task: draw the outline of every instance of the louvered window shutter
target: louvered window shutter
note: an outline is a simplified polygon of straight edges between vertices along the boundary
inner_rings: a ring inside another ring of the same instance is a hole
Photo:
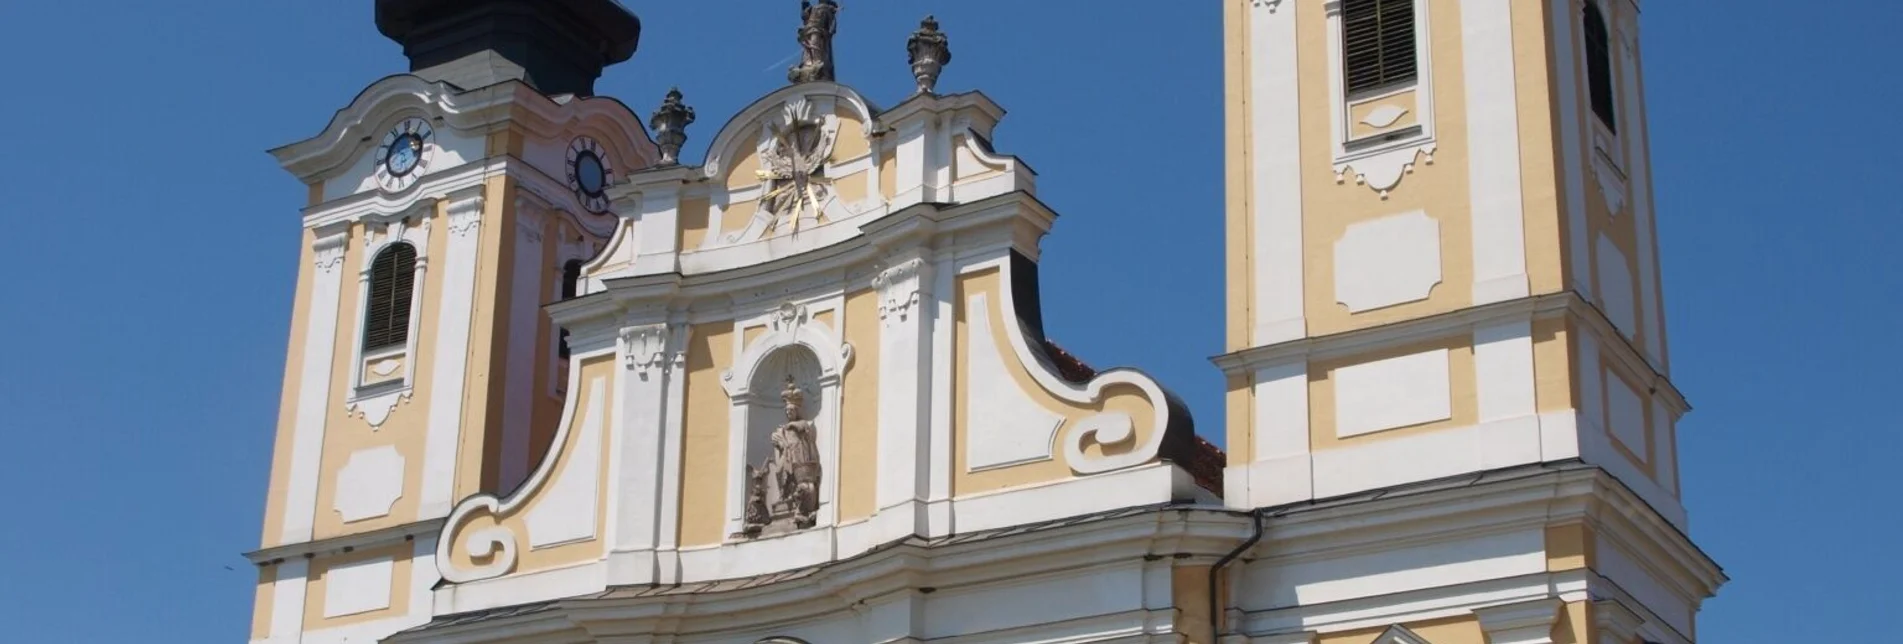
[[[415,274],[415,249],[407,243],[395,243],[383,249],[372,262],[368,297],[367,295],[363,343],[366,351],[401,345],[407,343]]]
[[[1346,91],[1351,94],[1417,79],[1417,51],[1415,40],[1414,0],[1343,0],[1342,13],[1343,35],[1343,57]]]
[[[1608,29],[1602,13],[1595,5],[1589,2],[1585,9],[1583,29],[1586,47],[1590,100],[1592,110],[1608,129],[1616,133],[1616,113],[1612,80]]]

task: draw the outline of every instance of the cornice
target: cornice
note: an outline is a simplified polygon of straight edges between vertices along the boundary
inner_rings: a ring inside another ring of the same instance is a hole
[[[1690,411],[1689,402],[1664,373],[1657,370],[1611,323],[1599,309],[1571,290],[1501,301],[1372,327],[1298,339],[1214,356],[1210,360],[1227,375],[1240,375],[1259,369],[1304,359],[1317,360],[1346,356],[1407,341],[1452,335],[1478,327],[1507,322],[1554,318],[1567,314],[1601,339],[1600,343],[1628,372],[1640,376],[1645,387],[1662,395],[1677,417]]]
[[[722,630],[737,630],[857,609],[864,601],[897,593],[933,592],[929,589],[979,585],[1101,567],[1110,559],[1133,563],[1176,556],[1207,559],[1219,556],[1251,532],[1246,514],[1223,510],[1150,506],[1020,527],[927,540],[913,537],[850,559],[756,579],[657,587],[621,587],[584,597],[552,601],[549,610],[500,612],[494,617],[421,628],[391,637],[388,642],[498,641],[527,632],[550,632],[578,626],[592,633],[687,633],[717,623]]]
[[[266,548],[243,554],[253,565],[264,566],[278,563],[298,557],[310,558],[348,553],[357,550],[391,545],[412,541],[417,538],[439,534],[445,520],[437,518],[360,533]]]
[[[678,311],[724,307],[757,299],[755,293],[826,284],[838,285],[855,269],[864,268],[866,286],[877,271],[869,269],[895,251],[922,246],[935,255],[1015,248],[1035,259],[1035,239],[1048,231],[1057,215],[1028,193],[1016,192],[965,204],[916,204],[860,226],[860,234],[838,243],[752,265],[723,270],[685,275],[676,272],[630,276],[600,276],[607,291],[548,305],[546,309],[556,324],[570,325],[604,317],[619,317],[644,311]]]
[[[339,171],[375,144],[378,128],[400,114],[418,114],[466,135],[485,136],[495,125],[509,123],[542,138],[557,137],[585,122],[614,124],[620,136],[607,137],[610,146],[631,142],[637,149],[618,151],[637,160],[631,167],[644,167],[658,157],[658,150],[641,121],[626,105],[610,97],[574,98],[559,103],[517,80],[462,92],[445,83],[428,81],[414,75],[400,74],[377,80],[358,94],[349,104],[336,112],[322,131],[313,137],[275,148],[269,151],[286,170],[307,183]]]

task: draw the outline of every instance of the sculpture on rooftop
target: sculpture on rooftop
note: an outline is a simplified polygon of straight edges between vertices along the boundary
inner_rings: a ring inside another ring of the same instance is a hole
[[[928,15],[921,21],[920,28],[912,34],[907,43],[908,59],[916,80],[919,94],[934,94],[938,79],[945,65],[951,61],[951,52],[948,45],[948,37],[939,30],[939,25],[934,16]]]
[[[655,136],[661,155],[656,165],[678,165],[680,151],[686,140],[685,127],[693,123],[695,119],[694,109],[683,104],[683,95],[678,88],[673,88],[666,94],[663,104],[653,113],[649,124]]]
[[[840,7],[835,0],[820,0],[813,2],[802,0],[802,21],[798,37],[801,48],[801,58],[798,64],[789,69],[788,78],[791,83],[799,83],[835,80],[833,48],[833,38],[837,30],[837,17]]]
[[[766,192],[761,201],[761,208],[772,217],[767,230],[773,231],[783,224],[796,234],[803,219],[818,220],[831,192],[829,187],[831,182],[825,175],[825,165],[831,156],[836,138],[836,129],[829,127],[826,118],[818,114],[814,106],[801,97],[786,103],[778,120],[769,124],[770,143],[761,156],[761,167],[755,174],[765,185]]]

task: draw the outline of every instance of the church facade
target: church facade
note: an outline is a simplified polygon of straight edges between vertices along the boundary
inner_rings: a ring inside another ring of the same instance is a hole
[[[1669,378],[1639,61],[1638,0],[1224,0],[1228,348],[1213,361],[1229,382],[1220,449],[1199,437],[1189,413],[1164,384],[1133,368],[1093,368],[1045,338],[1038,294],[1039,240],[1058,229],[1030,168],[992,136],[1005,111],[980,91],[940,91],[953,43],[929,16],[903,42],[917,89],[906,97],[866,97],[835,76],[832,37],[846,22],[835,0],[803,3],[788,81],[709,129],[678,90],[644,114],[593,90],[603,68],[634,55],[642,23],[615,0],[377,0],[377,28],[403,45],[412,69],[371,83],[314,136],[271,151],[306,186],[303,251],[264,527],[250,640],[258,644],[431,643],[1247,642],[1324,644],[1693,643],[1699,606],[1726,578],[1690,539],[1676,468],[1675,424],[1688,407]]]

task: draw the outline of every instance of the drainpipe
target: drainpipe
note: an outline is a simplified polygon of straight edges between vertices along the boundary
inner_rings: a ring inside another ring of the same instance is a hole
[[[1233,550],[1217,561],[1210,569],[1208,584],[1208,614],[1212,640],[1220,640],[1221,630],[1218,586],[1219,572],[1226,566],[1259,541],[1263,534],[1263,509],[1256,509],[1249,512],[1253,522],[1253,531],[1250,537]],[[1207,644],[1217,644],[1213,641]]]

